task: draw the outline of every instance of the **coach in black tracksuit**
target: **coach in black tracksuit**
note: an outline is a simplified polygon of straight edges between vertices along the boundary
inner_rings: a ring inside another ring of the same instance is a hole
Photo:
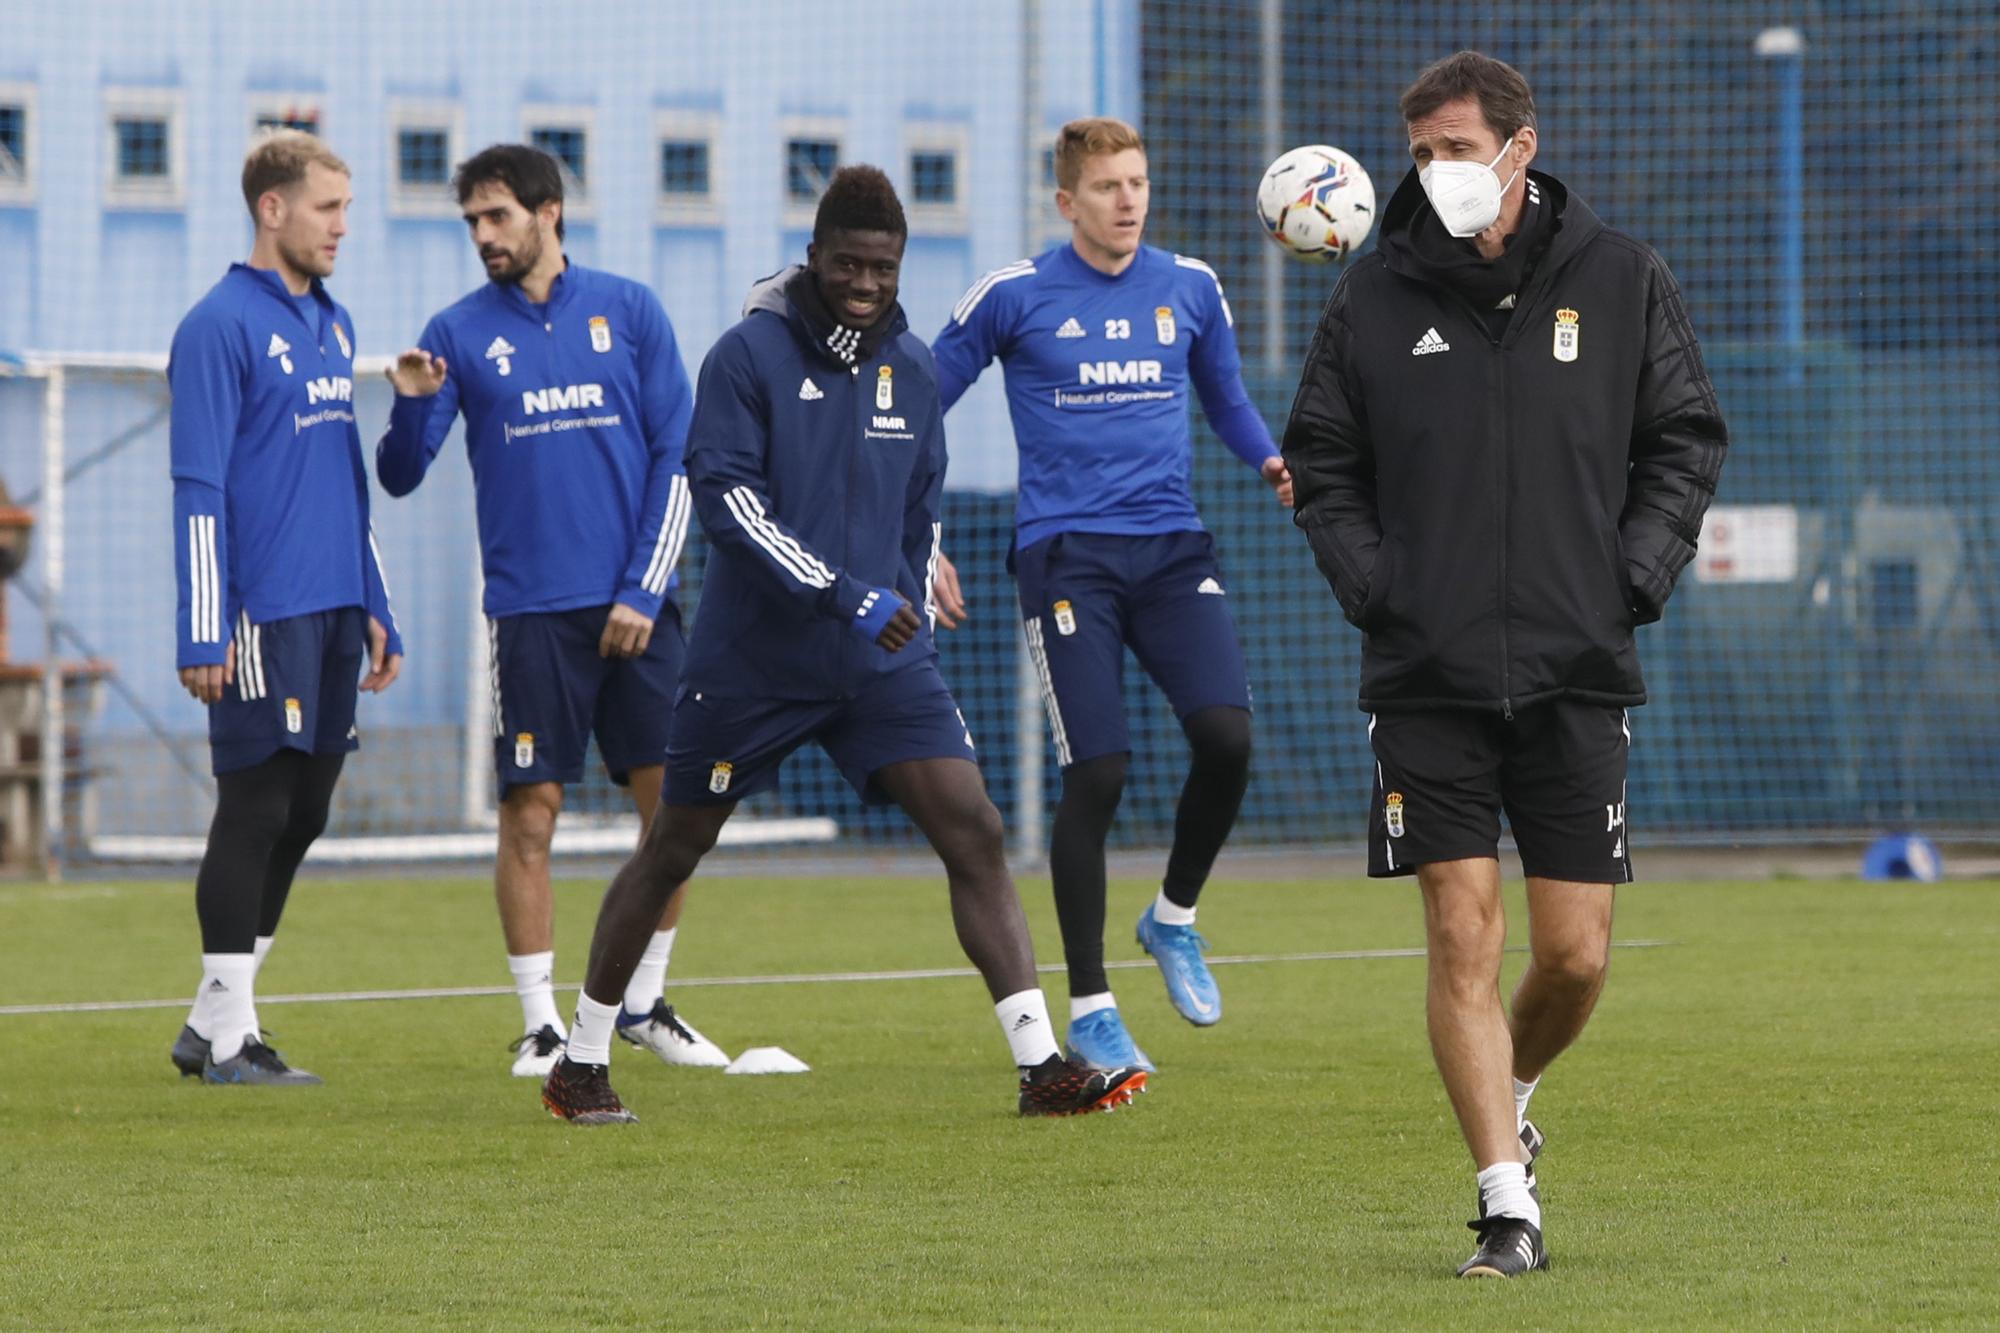
[[[1527,170],[1536,148],[1532,94],[1517,71],[1467,51],[1428,68],[1401,101],[1415,164],[1385,209],[1378,249],[1345,272],[1327,305],[1304,371],[1282,448],[1298,494],[1296,517],[1346,617],[1365,633],[1360,697],[1378,766],[1369,833],[1371,875],[1416,874],[1423,892],[1430,960],[1428,1015],[1434,1052],[1481,1178],[1481,1248],[1462,1272],[1509,1275],[1545,1264],[1532,1160],[1542,1138],[1524,1115],[1539,1074],[1580,1032],[1604,983],[1614,885],[1631,879],[1624,817],[1629,707],[1645,702],[1633,626],[1657,620],[1694,547],[1725,454],[1726,430],[1672,275],[1651,248],[1606,226],[1557,179]],[[1533,958],[1507,1017],[1496,986],[1504,935],[1497,842],[1504,807],[1527,872]]]

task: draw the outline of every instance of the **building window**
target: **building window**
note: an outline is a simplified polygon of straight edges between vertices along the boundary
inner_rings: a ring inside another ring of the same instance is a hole
[[[840,143],[830,138],[792,137],[785,142],[786,197],[794,203],[813,203],[822,194],[839,165]]]
[[[533,146],[555,158],[564,170],[568,179],[567,183],[582,186],[588,182],[587,159],[587,136],[584,128],[572,126],[539,126],[530,131],[530,141]]]
[[[389,135],[387,143],[391,173],[389,208],[394,217],[456,217],[460,209],[448,186],[462,145],[462,122],[459,110],[453,102],[392,102],[387,120]]]
[[[656,222],[666,225],[714,226],[720,221],[719,212],[721,159],[717,147],[721,119],[711,112],[689,109],[663,109],[655,112],[654,131],[656,150]]]
[[[967,229],[966,196],[966,129],[962,124],[942,122],[907,126],[905,140],[907,175],[905,184],[906,212],[913,234],[960,235]]]
[[[440,128],[404,128],[397,133],[397,178],[399,184],[409,188],[448,184],[451,169],[448,132]]]
[[[705,198],[710,195],[710,144],[705,140],[667,139],[660,142],[660,190],[663,195]]]
[[[915,204],[952,206],[958,203],[957,154],[948,150],[917,150],[910,155],[910,174],[912,199]]]
[[[24,102],[0,101],[0,182],[18,184],[26,181],[28,156],[27,141],[28,110]]]
[[[133,181],[159,182],[170,178],[171,125],[164,117],[145,115],[115,116],[113,123],[116,142],[116,173],[120,178]]]
[[[164,89],[115,89],[105,92],[105,205],[120,208],[174,208],[180,206],[185,159],[179,93]]]

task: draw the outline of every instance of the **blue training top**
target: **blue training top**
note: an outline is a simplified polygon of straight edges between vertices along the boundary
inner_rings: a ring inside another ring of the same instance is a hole
[[[1231,450],[1254,468],[1279,453],[1243,385],[1231,314],[1216,273],[1203,262],[1144,245],[1124,272],[1110,277],[1089,266],[1067,241],[1037,256],[987,273],[967,291],[933,345],[943,404],[948,409],[996,356],[1001,360],[1020,459],[1015,539],[1022,548],[1062,531],[1142,535],[1202,528],[1191,493],[1192,448],[1187,390],[1191,380],[1213,427]]]
[[[656,618],[672,583],[692,509],[682,462],[693,397],[671,324],[656,295],[639,283],[571,263],[555,281],[546,306],[530,304],[517,284],[488,282],[432,318],[418,346],[448,362],[446,379],[436,396],[397,398],[377,452],[377,475],[390,495],[406,495],[418,486],[461,411],[474,480],[487,614],[497,617],[619,603]]]
[[[315,279],[305,298],[294,297],[276,272],[237,264],[187,313],[174,333],[167,374],[172,397],[170,435],[177,587],[177,667],[221,664],[240,617],[257,624],[348,606],[362,607],[387,629],[389,653],[403,652],[369,524],[369,496],[353,405],[353,323]]]

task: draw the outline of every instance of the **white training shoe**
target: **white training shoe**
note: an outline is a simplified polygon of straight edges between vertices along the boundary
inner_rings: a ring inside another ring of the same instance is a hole
[[[512,1068],[512,1076],[519,1078],[546,1079],[566,1050],[566,1039],[551,1025],[544,1025],[539,1031],[524,1034],[509,1045],[509,1050],[517,1053]]]
[[[653,1053],[669,1065],[721,1068],[730,1064],[730,1056],[677,1016],[673,1007],[658,998],[649,1014],[637,1015],[621,1009],[615,1032],[625,1041]]]

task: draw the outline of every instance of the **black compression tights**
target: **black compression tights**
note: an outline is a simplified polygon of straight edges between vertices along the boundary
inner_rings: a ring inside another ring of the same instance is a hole
[[[325,828],[332,794],[346,755],[311,755],[284,749],[257,766],[217,776],[218,799],[196,885],[196,903],[204,953],[251,953],[257,937],[274,935],[297,870],[309,846]]]
[[[1082,761],[1064,770],[1063,789],[1052,828],[1050,866],[1072,997],[1108,991],[1103,961],[1106,911],[1105,845],[1127,775],[1128,755],[1119,753]],[[1250,713],[1241,708],[1215,707],[1192,714],[1182,723],[1192,749],[1192,762],[1177,808],[1174,841],[1162,886],[1170,901],[1192,908],[1233,825],[1246,787],[1250,749]]]

